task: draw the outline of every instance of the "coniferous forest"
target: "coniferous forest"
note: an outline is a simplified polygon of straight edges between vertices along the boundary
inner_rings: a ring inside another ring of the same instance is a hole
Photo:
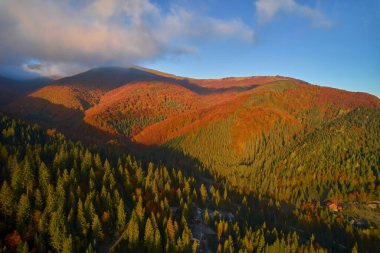
[[[253,171],[242,170],[238,173],[215,168],[208,171],[201,163],[162,149],[138,158],[120,148],[103,147],[75,142],[54,130],[44,130],[38,126],[4,116],[0,119],[1,211],[1,252],[126,252],[199,252],[201,248],[218,252],[318,252],[333,251],[374,252],[378,250],[380,230],[375,206],[368,207],[368,203],[379,198],[379,171],[380,109],[357,109],[318,129],[304,138],[303,142],[272,159],[275,166]],[[329,207],[326,199],[345,207],[339,212]],[[270,143],[271,136],[264,136],[261,141]],[[207,239],[197,240],[197,233],[202,233]],[[146,160],[151,155],[152,162]]]
[[[380,0],[353,1],[329,0],[81,0],[0,0],[0,253],[334,253],[380,253]]]
[[[209,80],[183,79],[136,68],[101,68],[58,80],[56,84],[47,85],[2,107],[0,126],[0,252],[250,252],[379,252],[380,238],[380,99],[365,93],[354,93],[308,84],[302,81],[281,76],[237,78]]]

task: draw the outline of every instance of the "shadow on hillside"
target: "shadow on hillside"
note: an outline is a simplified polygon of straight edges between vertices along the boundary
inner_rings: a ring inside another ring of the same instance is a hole
[[[226,211],[231,212],[235,215],[235,219],[241,224],[250,224],[255,230],[261,228],[264,224],[271,230],[275,229],[284,232],[286,236],[295,232],[299,237],[299,244],[306,244],[310,242],[310,239],[314,234],[316,243],[323,247],[328,249],[333,252],[348,252],[353,246],[354,239],[340,226],[335,223],[328,225],[320,220],[315,218],[309,222],[305,220],[300,220],[298,215],[295,214],[296,207],[289,202],[281,201],[276,204],[276,200],[268,196],[260,196],[246,189],[233,188],[228,196],[232,201],[231,205],[218,207],[219,211]],[[133,148],[128,151],[138,159],[144,161],[142,165],[146,168],[149,162],[165,166],[170,170],[173,168],[177,169],[181,169],[184,175],[194,177],[199,188],[202,183],[208,188],[212,185],[217,188],[228,184],[228,180],[211,172],[209,168],[206,168],[197,158],[184,154],[181,150],[166,146],[146,146],[138,144],[134,144]],[[241,201],[245,195],[248,205],[244,206]],[[269,239],[268,243],[272,244],[275,241]]]
[[[84,122],[83,119],[84,115],[82,111],[68,108],[58,104],[54,104],[44,99],[32,97],[28,96],[29,97],[24,97],[20,103],[17,101],[8,106],[1,108],[1,111],[6,114],[23,120],[30,123],[37,123],[42,127],[48,129],[56,129],[66,136],[77,140],[81,140],[86,143],[91,144],[97,144],[106,143],[116,138],[115,137]]]
[[[183,87],[199,94],[207,94],[231,91],[242,92],[256,87],[259,85],[253,84],[243,87],[237,86],[225,88],[210,88],[204,87],[188,79],[179,78],[168,76],[158,74],[141,69],[135,68],[107,67],[93,69],[73,76],[60,79],[54,83],[57,84],[80,84],[89,87],[99,88],[100,87],[110,90],[121,86],[138,82],[164,82],[182,86]]]
[[[214,93],[233,92],[241,92],[245,91],[250,90],[259,86],[260,85],[254,84],[252,84],[247,86],[241,87],[243,86],[236,86],[221,88],[210,88],[201,86],[197,84],[193,83],[188,80],[177,80],[176,84],[177,84],[183,87],[201,95],[213,94]]]
[[[85,123],[83,120],[83,111],[70,109],[63,106],[54,104],[39,98],[28,97],[26,103],[13,105],[5,113],[22,119],[28,122],[37,123],[46,128],[55,128],[73,140],[79,140],[87,144],[95,144],[105,152],[111,158],[116,158],[122,154],[129,153],[138,159],[143,162],[142,166],[146,167],[150,161],[158,165],[166,166],[170,171],[172,168],[181,169],[184,175],[194,177],[198,186],[202,183],[208,186],[212,184],[219,186],[228,184],[228,180],[211,173],[210,169],[205,167],[199,160],[194,157],[184,154],[181,150],[166,146],[146,146],[136,143],[132,143],[123,138],[114,136]],[[289,203],[281,202],[275,205],[275,200],[268,197],[260,197],[246,189],[233,189],[229,196],[233,204],[225,209],[237,214],[236,219],[242,224],[246,223],[257,229],[265,223],[268,228],[289,233],[295,232],[301,237],[300,243],[307,243],[313,233],[316,237],[316,241],[321,245],[335,252],[344,252],[351,248],[354,240],[347,235],[343,229],[339,227],[334,223],[330,228],[323,223],[308,223],[300,220],[294,213],[295,207]],[[246,196],[248,205],[244,208],[242,201],[242,196]],[[345,250],[339,246],[337,242],[347,247]],[[117,139],[117,142],[109,142]]]

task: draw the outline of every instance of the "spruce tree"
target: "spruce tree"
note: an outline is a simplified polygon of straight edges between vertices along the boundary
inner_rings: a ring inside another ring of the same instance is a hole
[[[16,214],[16,221],[18,229],[21,231],[25,229],[29,222],[29,220],[31,212],[31,208],[29,199],[27,195],[25,194],[23,194],[20,199],[19,203],[18,204],[18,208]]]
[[[1,212],[4,216],[9,217],[12,215],[14,208],[14,196],[15,198],[13,191],[10,186],[9,186],[7,181],[4,181],[1,188],[0,193],[0,208]]]
[[[124,203],[122,199],[120,199],[119,204],[117,210],[117,229],[120,231],[126,224],[126,214],[124,208]]]

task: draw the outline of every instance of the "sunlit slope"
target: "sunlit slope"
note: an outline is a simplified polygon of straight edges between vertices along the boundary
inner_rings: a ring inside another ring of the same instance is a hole
[[[88,123],[99,128],[113,133],[130,137],[139,132],[148,125],[158,122],[182,113],[186,111],[195,109],[199,107],[197,100],[197,94],[185,88],[174,84],[159,82],[139,82],[132,84],[123,86],[106,93],[101,98],[98,104],[86,111],[84,120]]]
[[[57,128],[69,133],[76,132],[79,125],[85,124],[105,133],[129,139],[141,132],[147,126],[191,112],[206,109],[235,97],[240,93],[257,87],[269,81],[283,79],[283,77],[253,77],[218,79],[192,79],[180,77],[158,71],[137,67],[126,68],[107,67],[94,69],[72,76],[60,79],[48,85],[30,93],[18,99],[7,107],[7,111],[17,116],[51,127]]]
[[[126,68],[109,67],[93,69],[73,76],[60,79],[24,96],[7,106],[6,110],[16,116],[50,127],[56,128],[68,134],[78,135],[78,130],[85,126],[94,129],[99,137],[102,133],[122,143],[127,139],[145,145],[160,145],[170,142],[181,140],[179,147],[184,150],[196,150],[193,155],[198,158],[207,156],[208,163],[214,164],[214,154],[226,153],[222,162],[231,164],[252,163],[250,148],[256,137],[268,133],[281,136],[284,142],[295,139],[300,134],[307,133],[323,122],[328,121],[357,107],[370,107],[379,106],[380,102],[376,97],[362,93],[355,93],[312,85],[296,79],[278,76],[236,77],[217,79],[194,79],[176,76],[158,71],[136,67]],[[207,154],[191,147],[203,144]]]
[[[136,141],[148,144],[164,145],[182,152],[199,160],[213,173],[227,179],[233,185],[250,190],[298,205],[316,200],[332,199],[339,201],[364,201],[376,199],[379,193],[378,177],[379,173],[380,131],[380,111],[378,98],[366,94],[343,92],[343,91],[315,86],[277,83],[251,91],[223,105],[217,106],[207,113],[194,113],[148,127],[135,137]]]
[[[204,149],[211,148],[215,150],[209,150],[212,154],[217,153],[222,149],[235,151],[239,157],[245,152],[245,147],[252,137],[276,131],[286,139],[294,138],[297,133],[307,132],[322,122],[330,120],[357,107],[369,107],[380,106],[380,101],[375,97],[367,94],[349,92],[306,84],[297,80],[287,80],[274,82],[236,94],[210,106],[196,111],[191,111],[150,126],[134,137],[135,141],[148,145],[159,145],[178,137],[182,139],[185,147],[189,145],[208,144]],[[223,144],[213,144],[214,140]],[[226,160],[232,161],[227,155]]]

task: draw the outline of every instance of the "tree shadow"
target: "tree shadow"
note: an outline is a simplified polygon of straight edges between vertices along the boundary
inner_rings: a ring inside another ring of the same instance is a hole
[[[84,113],[79,110],[69,109],[61,105],[53,104],[46,100],[27,96],[26,103],[12,105],[5,113],[32,123],[36,123],[45,128],[55,128],[71,139],[81,141],[87,144],[94,145],[102,149],[106,154],[116,158],[122,154],[129,153],[142,162],[143,167],[147,167],[150,161],[159,166],[166,166],[169,170],[174,169],[181,170],[184,175],[194,177],[196,184],[211,182],[216,185],[228,184],[228,180],[214,173],[196,158],[184,153],[179,149],[168,146],[148,146],[132,142],[124,137],[110,134],[86,123],[83,119]],[[283,201],[276,205],[276,200],[267,195],[263,197],[256,193],[236,188],[231,188],[232,205],[228,208],[236,214],[236,220],[243,224],[248,224],[257,229],[265,223],[267,227],[288,234],[295,232],[299,235],[303,244],[308,243],[312,234],[316,235],[316,243],[335,252],[345,252],[352,248],[355,238],[351,235],[347,234],[343,228],[336,223],[330,224],[315,221],[309,222],[302,221],[295,213],[296,207],[290,203]],[[246,206],[242,204],[245,195],[248,205]]]
[[[16,118],[19,118],[29,123],[36,123],[46,129],[56,129],[66,136],[77,140],[81,140],[86,143],[91,144],[96,144],[107,143],[115,139],[113,135],[96,128],[83,121],[84,114],[82,111],[75,109],[71,109],[59,104],[54,104],[44,99],[27,96],[22,99],[22,102],[18,103],[17,101],[6,107],[0,108],[4,113]]]
[[[100,87],[109,90],[125,85],[132,84],[138,82],[163,82],[181,86],[194,92],[201,95],[233,91],[240,92],[255,88],[260,85],[254,84],[250,84],[243,87],[241,86],[235,86],[224,88],[210,88],[199,85],[195,79],[179,78],[158,74],[142,69],[136,68],[106,67],[97,68],[69,77],[63,78],[55,82],[54,84],[62,85],[69,84],[79,84],[88,87],[98,88]]]

